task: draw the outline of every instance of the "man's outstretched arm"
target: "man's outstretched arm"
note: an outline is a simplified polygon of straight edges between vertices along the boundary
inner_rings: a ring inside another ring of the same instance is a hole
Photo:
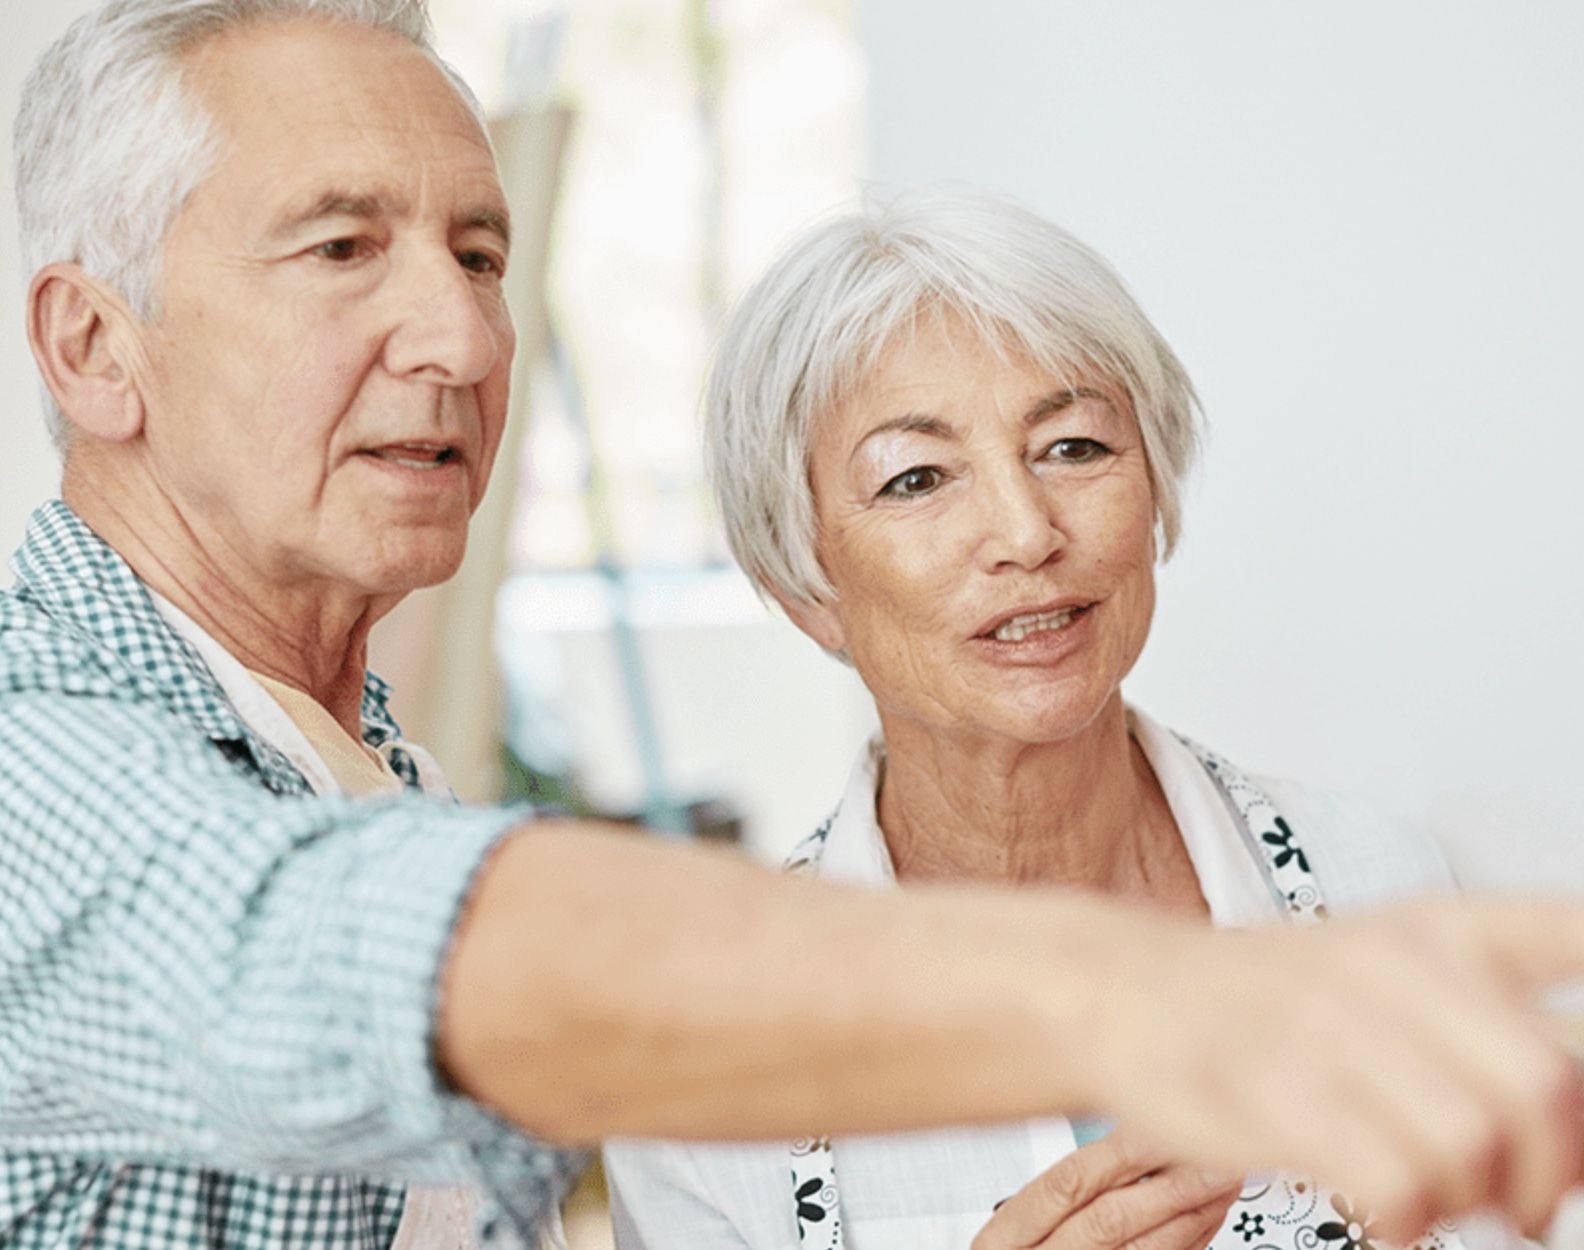
[[[1309,1173],[1370,1205],[1384,1235],[1409,1236],[1434,1217],[1493,1203],[1536,1229],[1578,1174],[1584,1102],[1575,1068],[1519,1004],[1540,980],[1584,973],[1584,908],[1432,903],[1297,931],[1222,933],[1081,892],[936,888],[880,893],[785,877],[717,851],[652,842],[593,825],[540,825],[506,838],[482,870],[446,965],[438,1040],[440,1063],[456,1086],[533,1132],[561,1141],[620,1136],[760,1138],[882,1130],[1096,1109],[1115,1114],[1175,1156],[1245,1171],[1284,1167]],[[1260,998],[1269,985],[1286,987],[1282,999]]]

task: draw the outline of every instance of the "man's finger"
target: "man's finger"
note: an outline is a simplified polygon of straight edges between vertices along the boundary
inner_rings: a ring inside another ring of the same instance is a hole
[[[1584,980],[1584,927],[1577,904],[1560,900],[1527,898],[1520,901],[1483,903],[1471,907],[1450,903],[1424,908],[1423,916],[1443,949],[1454,950],[1460,946],[1479,955],[1516,989],[1532,991],[1567,980]]]

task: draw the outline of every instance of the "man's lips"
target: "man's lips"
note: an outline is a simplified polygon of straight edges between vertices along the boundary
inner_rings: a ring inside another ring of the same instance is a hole
[[[390,443],[364,449],[357,453],[405,468],[424,470],[438,469],[457,462],[462,457],[458,444],[446,442],[415,441]]]
[[[1036,606],[1025,606],[1002,612],[988,621],[974,634],[974,638],[1005,642],[1021,642],[1030,635],[1062,629],[1093,607],[1095,601],[1069,599]]]

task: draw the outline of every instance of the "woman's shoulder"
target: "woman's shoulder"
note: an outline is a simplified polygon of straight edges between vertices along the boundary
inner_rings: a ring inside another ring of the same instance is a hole
[[[1440,847],[1428,831],[1388,812],[1370,801],[1307,783],[1263,776],[1250,779],[1266,793],[1293,831],[1333,911],[1366,909],[1414,896],[1453,892],[1458,885]]]
[[[625,1139],[605,1142],[603,1160],[619,1247],[639,1250],[684,1244],[717,1249],[727,1247],[796,1247],[797,1235],[791,1191],[787,1142],[725,1143]]]

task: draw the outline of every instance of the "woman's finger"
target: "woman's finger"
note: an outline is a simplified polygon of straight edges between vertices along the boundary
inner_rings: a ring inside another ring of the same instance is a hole
[[[1218,1198],[1192,1211],[1181,1213],[1123,1246],[1119,1250],[1205,1250],[1225,1222],[1227,1214],[1236,1198],[1236,1193],[1229,1196]]]
[[[1000,1204],[973,1244],[974,1250],[998,1250],[1036,1246],[1060,1224],[1108,1190],[1130,1185],[1165,1164],[1165,1158],[1126,1132],[1117,1131],[1062,1158]]]
[[[1218,1207],[1225,1214],[1241,1188],[1241,1179],[1187,1165],[1174,1165],[1132,1184],[1106,1191],[1068,1217],[1040,1244],[1059,1250],[1117,1250],[1186,1216],[1201,1216],[1206,1209]],[[1187,1225],[1177,1225],[1180,1231],[1191,1226]]]

